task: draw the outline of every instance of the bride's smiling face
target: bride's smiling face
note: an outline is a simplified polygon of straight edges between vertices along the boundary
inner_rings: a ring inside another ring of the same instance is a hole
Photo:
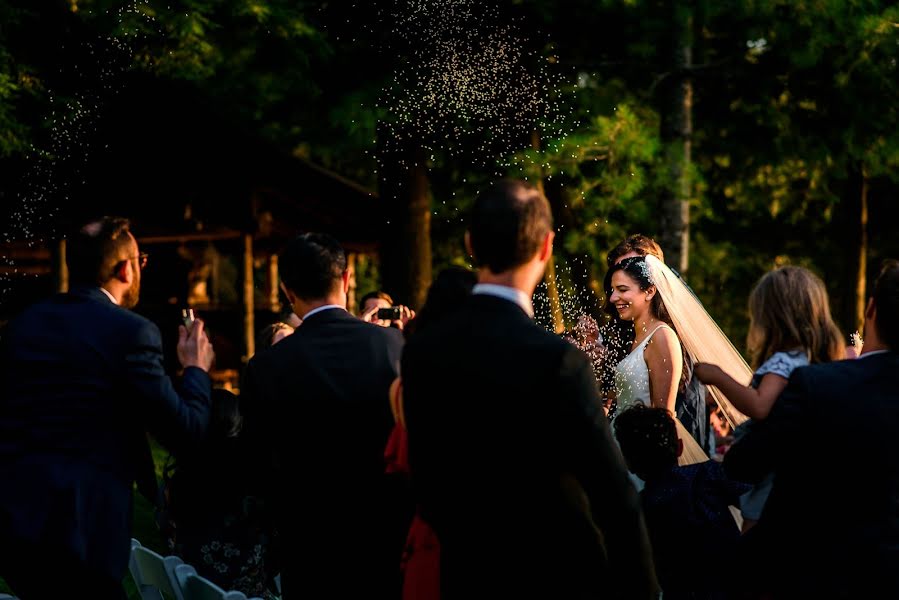
[[[612,293],[610,297],[610,302],[616,309],[620,318],[629,321],[635,321],[648,315],[651,306],[652,290],[641,290],[638,282],[624,271],[620,270],[613,273],[611,282],[612,286]]]

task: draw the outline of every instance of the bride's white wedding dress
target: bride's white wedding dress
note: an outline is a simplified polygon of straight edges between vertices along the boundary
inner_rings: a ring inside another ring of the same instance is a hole
[[[648,343],[659,329],[666,328],[671,329],[668,325],[662,324],[651,331],[648,336],[623,359],[618,363],[615,374],[615,385],[618,405],[617,412],[619,413],[639,403],[651,407],[649,371],[644,358],[644,352]],[[683,441],[683,451],[678,461],[678,465],[687,465],[707,461],[708,456],[675,416],[678,436]]]

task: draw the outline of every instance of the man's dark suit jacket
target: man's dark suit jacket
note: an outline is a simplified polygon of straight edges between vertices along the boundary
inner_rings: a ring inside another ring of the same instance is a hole
[[[0,487],[0,545],[15,539],[47,549],[51,556],[66,555],[89,571],[121,581],[130,552],[133,484],[141,469],[151,466],[145,431],[153,433],[162,443],[170,447],[202,435],[208,423],[211,385],[208,375],[199,368],[186,368],[180,397],[164,371],[161,338],[158,328],[145,318],[116,305],[98,288],[79,288],[30,307],[6,328],[0,358]],[[52,577],[54,565],[46,564],[46,572]]]
[[[899,382],[899,353],[888,353],[797,369],[767,419],[757,424],[725,454],[725,468],[733,478],[755,483],[772,470],[775,474],[773,489],[758,524],[744,538],[748,572],[761,580],[758,585],[777,592],[780,597],[824,597],[828,598],[899,597]],[[868,595],[874,588],[884,592]]]
[[[383,597],[398,590],[400,557],[408,522],[397,522],[398,499],[390,493],[383,455],[393,423],[388,394],[390,385],[397,376],[403,341],[400,331],[363,322],[341,309],[328,309],[306,318],[293,334],[257,354],[248,365],[241,394],[245,441],[256,453],[259,473],[265,478],[259,489],[273,504],[282,543],[282,588],[288,597],[311,593],[320,598]]]
[[[402,369],[411,476],[423,518],[433,526],[441,543],[441,587],[444,598],[512,597],[573,598],[653,598],[656,585],[649,544],[637,496],[602,409],[595,378],[586,355],[567,342],[537,326],[518,305],[502,298],[474,294],[460,310],[410,340],[404,352]]]

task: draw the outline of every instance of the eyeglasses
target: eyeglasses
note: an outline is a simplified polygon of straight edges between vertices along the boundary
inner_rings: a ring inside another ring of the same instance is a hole
[[[147,264],[149,255],[146,253],[141,253],[136,257],[130,257],[130,261],[131,260],[137,259],[140,269],[144,269]]]

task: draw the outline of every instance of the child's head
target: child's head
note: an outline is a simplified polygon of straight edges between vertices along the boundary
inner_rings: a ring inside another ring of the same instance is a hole
[[[753,361],[756,368],[775,352],[801,349],[805,351],[811,363],[826,362],[844,358],[844,340],[831,316],[827,292],[822,281],[807,269],[795,266],[785,266],[769,272],[762,277],[750,294],[749,307],[751,320],[747,343],[753,355]]]
[[[614,423],[615,434],[624,457],[630,470],[643,480],[648,481],[676,466],[683,447],[682,442],[678,437],[675,422],[668,410],[639,404],[624,411],[615,418]]]

